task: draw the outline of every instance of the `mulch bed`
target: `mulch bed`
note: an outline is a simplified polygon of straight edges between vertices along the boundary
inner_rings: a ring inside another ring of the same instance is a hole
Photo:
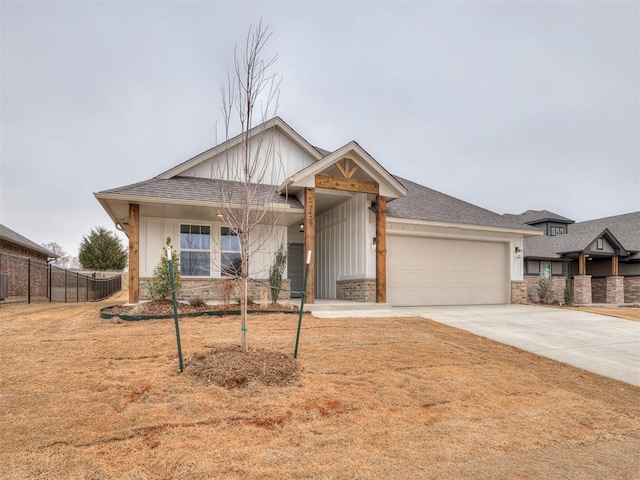
[[[173,308],[172,301],[167,299],[144,302],[134,305],[118,305],[107,307],[101,310],[101,315],[105,318],[110,318],[114,316],[118,316],[126,320],[152,318],[165,318],[173,315]],[[177,302],[177,310],[179,315],[218,314],[237,314],[241,307],[237,304],[200,305],[196,306],[182,302]],[[248,309],[251,313],[298,312],[299,308],[295,305],[291,304],[286,304],[272,303],[264,305],[252,303],[248,305]]]
[[[254,381],[273,386],[285,386],[296,382],[299,374],[299,369],[295,359],[282,353],[256,348],[249,348],[247,352],[243,353],[239,345],[221,345],[219,346],[212,346],[210,351],[205,354],[196,355],[187,361],[185,371],[202,382],[228,388],[243,387]]]

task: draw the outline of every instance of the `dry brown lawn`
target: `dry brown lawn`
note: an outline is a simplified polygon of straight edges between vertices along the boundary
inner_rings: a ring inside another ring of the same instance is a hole
[[[95,304],[42,304],[2,306],[0,352],[0,479],[197,479],[228,478],[357,479],[640,479],[640,389],[421,318],[318,319],[306,315],[304,319],[298,363],[301,370],[297,382],[287,386],[268,386],[254,381],[242,388],[225,388],[200,382],[188,371],[178,374],[173,320],[124,321],[100,319],[98,308],[124,301],[124,296]],[[208,352],[211,346],[237,343],[241,327],[236,317],[197,317],[180,320],[184,358]],[[293,354],[297,315],[276,314],[250,317],[249,340],[252,347]]]

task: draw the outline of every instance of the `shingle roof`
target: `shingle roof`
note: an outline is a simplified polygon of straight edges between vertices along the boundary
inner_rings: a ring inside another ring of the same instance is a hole
[[[628,251],[640,251],[640,212],[635,212],[581,222],[576,223],[568,228],[570,233],[579,232],[596,232],[601,231],[607,228]]]
[[[546,210],[528,210],[520,214],[504,214],[504,216],[520,222],[527,224],[540,223],[546,221],[554,221],[562,223],[574,223],[574,220],[568,219],[568,218]]]
[[[149,180],[99,192],[101,194],[115,194],[131,196],[181,200],[185,201],[241,203],[243,201],[242,186],[241,182],[223,182],[216,180],[201,178],[177,176],[169,179],[153,178]],[[275,194],[276,186],[264,185],[256,185],[256,196],[253,202],[257,205],[262,205],[267,202],[283,204],[287,204],[294,208],[303,208],[298,198]],[[224,192],[222,187],[224,183]]]
[[[49,257],[57,257],[57,255],[38,244],[30,240],[5,226],[0,224],[0,239],[38,252],[48,256]]]
[[[533,232],[539,232],[539,230],[501,215],[471,204],[429,188],[399,177],[395,177],[408,191],[407,196],[392,201],[387,204],[387,216],[407,219],[464,224],[478,226],[486,226],[521,230],[529,230]]]
[[[632,213],[581,222],[570,225],[568,233],[562,235],[528,238],[524,239],[524,252],[526,257],[547,258],[560,258],[559,253],[582,251],[606,229],[613,235],[628,252],[633,253],[640,251],[640,212]]]

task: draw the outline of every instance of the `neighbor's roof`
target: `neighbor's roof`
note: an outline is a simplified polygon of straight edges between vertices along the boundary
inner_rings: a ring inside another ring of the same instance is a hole
[[[619,240],[626,250],[635,252],[640,251],[640,212],[635,212],[581,222],[576,223],[570,227],[570,232],[595,232],[607,229]]]
[[[201,202],[224,203],[242,203],[243,199],[242,192],[242,184],[238,182],[226,182],[210,179],[179,176],[167,179],[155,177],[149,180],[108,190],[98,192],[98,197],[113,194],[138,198],[161,199]],[[254,204],[261,205],[267,202],[289,205],[293,208],[303,208],[298,198],[275,194],[276,187],[268,185],[255,185],[257,193]]]
[[[20,246],[29,249],[36,251],[49,257],[58,257],[54,253],[48,250],[42,246],[30,240],[5,226],[0,224],[0,239]]]
[[[523,231],[529,231],[535,235],[539,234],[540,230],[501,215],[450,196],[408,180],[399,177],[395,177],[407,190],[407,196],[392,201],[387,204],[387,213],[389,217],[417,220],[431,221],[502,228]]]
[[[607,229],[627,252],[634,253],[640,251],[640,211],[626,214],[576,223],[570,226],[567,234],[530,238],[526,238],[524,242],[524,252],[526,257],[533,258],[560,258],[562,252],[575,252],[582,251],[587,247]]]
[[[525,224],[533,224],[548,221],[571,224],[575,221],[547,210],[528,210],[520,214],[504,214],[504,216]]]

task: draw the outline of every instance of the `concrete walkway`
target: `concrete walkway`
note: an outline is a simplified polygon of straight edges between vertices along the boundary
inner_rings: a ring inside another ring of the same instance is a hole
[[[393,311],[419,316],[462,329],[484,337],[634,385],[640,386],[640,322],[577,311],[525,305],[496,305],[487,306],[394,307]]]

